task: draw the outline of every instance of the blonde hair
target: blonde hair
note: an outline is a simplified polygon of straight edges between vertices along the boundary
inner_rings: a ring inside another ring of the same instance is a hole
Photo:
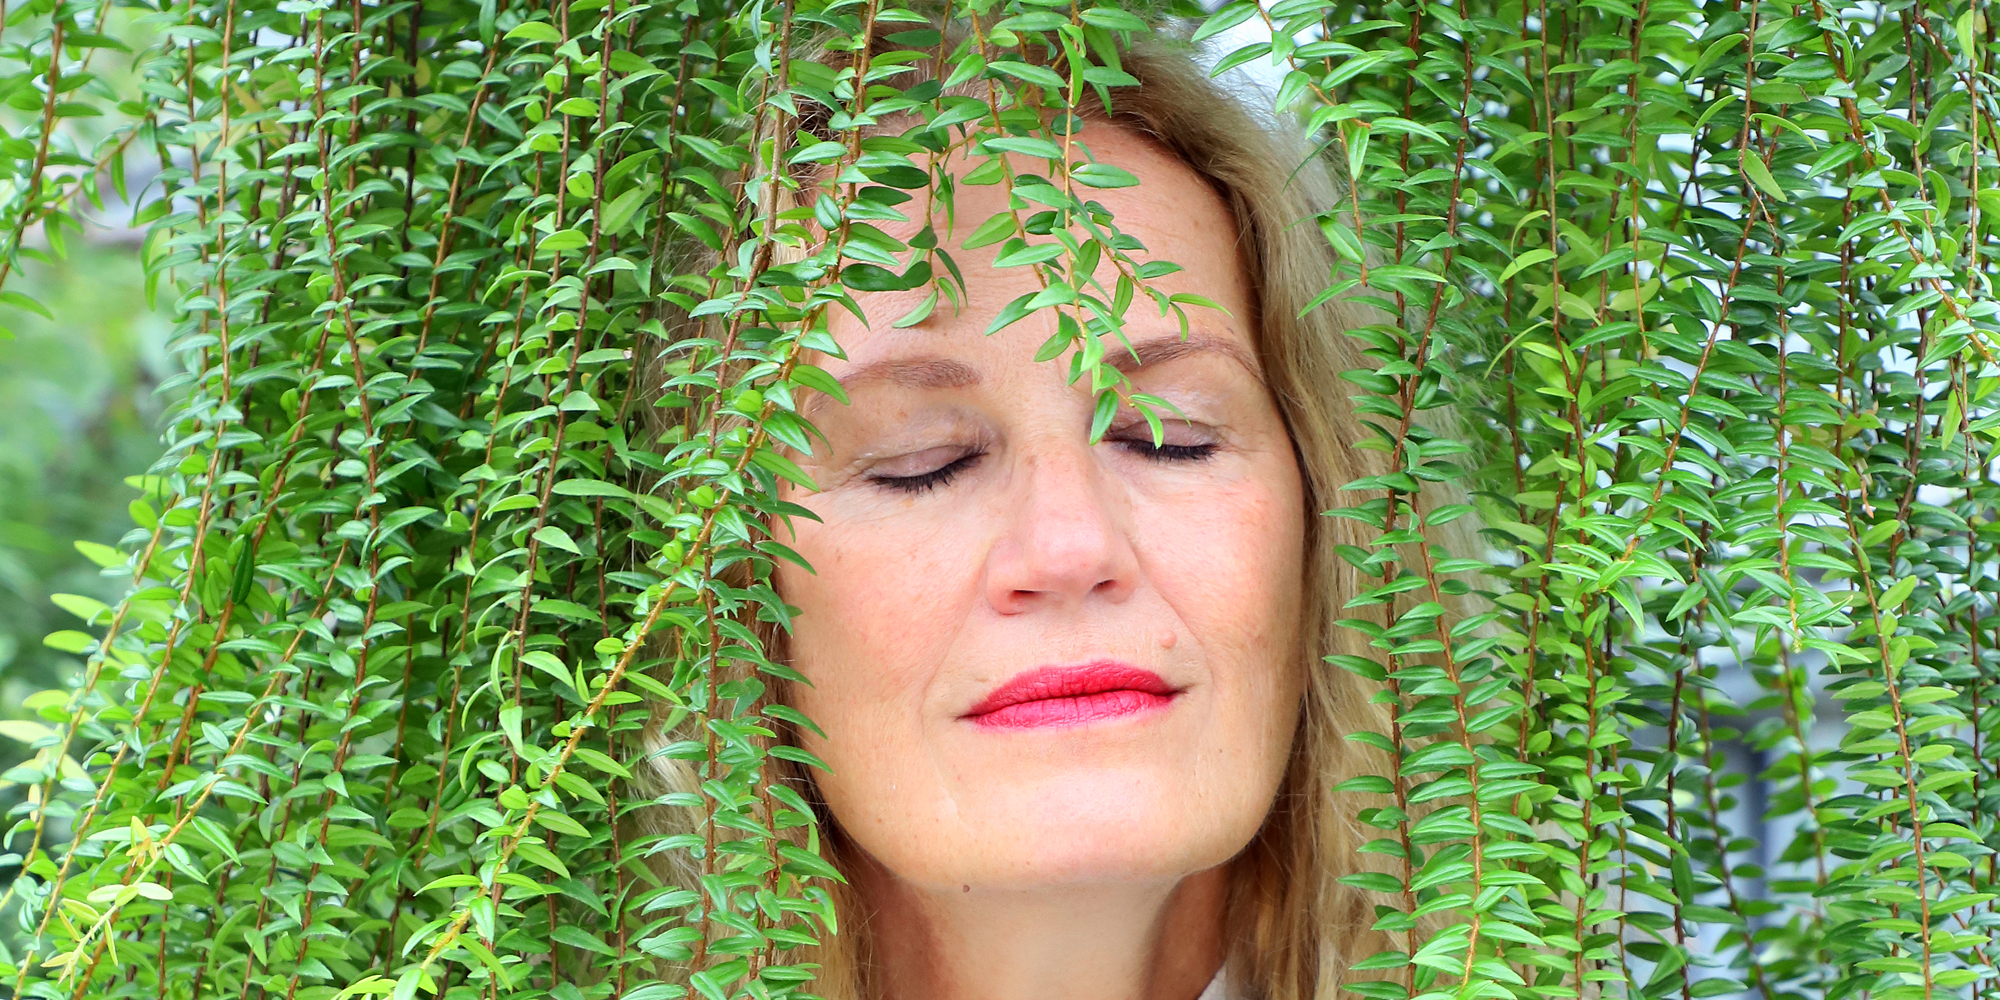
[[[1110,111],[1091,101],[1077,113],[1133,132],[1154,141],[1215,188],[1234,218],[1257,314],[1251,324],[1262,368],[1294,443],[1306,490],[1305,561],[1301,664],[1307,680],[1292,756],[1276,800],[1260,831],[1234,862],[1226,928],[1232,991],[1261,1000],[1332,1000],[1352,963],[1400,942],[1376,930],[1373,904],[1389,898],[1342,884],[1339,876],[1385,867],[1381,858],[1360,853],[1371,833],[1353,817],[1359,803],[1333,788],[1347,778],[1389,770],[1389,755],[1343,737],[1359,731],[1390,732],[1387,708],[1371,699],[1381,687],[1321,660],[1324,653],[1369,656],[1365,634],[1335,624],[1348,598],[1378,584],[1341,556],[1338,547],[1368,545],[1377,531],[1354,520],[1321,516],[1318,512],[1359,502],[1346,485],[1387,471],[1383,453],[1351,446],[1361,428],[1344,390],[1343,371],[1372,368],[1350,330],[1387,321],[1383,313],[1340,297],[1307,309],[1331,279],[1336,258],[1314,220],[1341,206],[1342,188],[1302,133],[1269,126],[1201,69],[1184,46],[1143,36],[1120,49],[1120,67],[1140,84],[1110,89]],[[813,991],[834,1000],[867,1000],[877,995],[860,903],[850,889],[834,887],[841,932],[790,956],[822,967]],[[697,782],[692,764],[655,757],[654,777],[670,789],[692,790]],[[838,866],[847,865],[851,849],[820,805],[825,855]],[[1445,543],[1458,555],[1474,551],[1473,518],[1453,522]],[[934,66],[907,63],[902,87],[930,78]],[[1427,487],[1427,503],[1453,502],[1450,490]],[[787,775],[814,802],[808,774]],[[816,51],[805,57],[836,64],[849,57]],[[983,84],[955,87],[951,92],[984,96]],[[683,736],[656,730],[655,747]],[[783,637],[771,632],[774,658]]]

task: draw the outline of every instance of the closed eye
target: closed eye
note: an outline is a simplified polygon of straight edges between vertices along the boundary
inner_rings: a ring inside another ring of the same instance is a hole
[[[867,478],[886,489],[914,495],[921,495],[939,487],[947,485],[960,473],[968,469],[983,456],[984,452],[974,452],[962,456],[933,470],[910,476],[894,476],[872,475]]]
[[[1164,462],[1191,462],[1204,460],[1212,456],[1219,447],[1213,443],[1189,444],[1166,444],[1156,445],[1148,438],[1122,439],[1118,443],[1127,450],[1153,461]]]

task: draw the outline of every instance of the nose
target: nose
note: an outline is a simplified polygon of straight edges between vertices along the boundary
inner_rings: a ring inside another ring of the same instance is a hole
[[[1135,590],[1139,562],[1130,537],[1130,508],[1114,481],[1102,474],[1088,446],[1079,441],[1024,448],[1014,459],[1017,464],[1006,527],[989,552],[986,581],[989,603],[1003,615],[1018,615],[1042,608],[1078,608],[1093,600],[1121,603]]]

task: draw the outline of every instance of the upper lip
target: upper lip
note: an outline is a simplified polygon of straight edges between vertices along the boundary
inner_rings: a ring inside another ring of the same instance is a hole
[[[1107,660],[1072,666],[1035,668],[1016,675],[990,692],[966,713],[967,718],[992,713],[1016,704],[1058,698],[1079,697],[1119,690],[1136,690],[1158,695],[1174,695],[1180,691],[1154,672],[1125,663]]]

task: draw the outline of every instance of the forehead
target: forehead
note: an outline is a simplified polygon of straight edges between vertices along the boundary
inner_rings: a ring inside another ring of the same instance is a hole
[[[1102,258],[1093,276],[1061,275],[1100,300],[1109,300],[1122,273],[1149,262],[1172,262],[1183,270],[1141,282],[1158,296],[1195,295],[1214,302],[1221,310],[1185,306],[1197,346],[1241,359],[1255,372],[1254,295],[1234,214],[1209,181],[1152,138],[1097,121],[1076,133],[1072,163],[1089,158],[1130,171],[1140,183],[1127,188],[1072,188],[1079,198],[1098,203],[1112,215],[1108,228],[1140,243],[1125,266]],[[875,223],[887,234],[907,242],[929,224],[965,279],[964,295],[957,307],[942,294],[924,321],[898,329],[893,324],[921,306],[931,289],[854,293],[867,318],[866,325],[844,309],[829,318],[834,336],[851,360],[819,362],[838,376],[861,365],[916,355],[993,357],[994,348],[1029,359],[1055,329],[1057,311],[1043,309],[989,337],[985,331],[1008,304],[1047,288],[1046,280],[1031,266],[995,267],[1006,241],[967,249],[965,239],[995,214],[1007,213],[1024,223],[1044,207],[1021,199],[1010,200],[1006,185],[955,185],[949,204],[926,191],[899,207],[908,220]],[[1136,361],[1118,345],[1106,344],[1134,365],[1188,352],[1164,350],[1163,340],[1176,339],[1181,323],[1172,313],[1162,314],[1154,298],[1140,290],[1126,313],[1126,336],[1136,345],[1147,344]],[[956,148],[942,161],[947,172],[960,177],[983,161]],[[1048,161],[1016,154],[1008,158],[1017,175],[1046,173]],[[1030,243],[1053,242],[1050,236],[1029,236]],[[1082,319],[1077,306],[1057,307]],[[933,262],[936,274],[948,273],[940,262]]]
[[[900,350],[877,343],[869,345],[881,349],[878,356],[851,359],[836,366],[836,378],[849,393],[863,385],[880,384],[919,389],[964,389],[987,383],[994,367],[990,357],[965,358],[951,351],[951,343],[909,343]],[[1205,357],[1236,364],[1261,382],[1262,376],[1257,359],[1237,338],[1204,330],[1192,330],[1186,335],[1168,334],[1133,339],[1129,344],[1107,345],[1106,363],[1128,375],[1150,365],[1159,365],[1185,357]],[[990,350],[976,353],[988,356],[996,352]],[[1001,361],[1018,361],[1022,358],[1005,358]]]
[[[1191,268],[1199,261],[1227,257],[1239,236],[1232,211],[1212,183],[1157,140],[1122,126],[1099,122],[1086,125],[1073,136],[1067,157],[1074,166],[1089,161],[1117,167],[1131,173],[1140,183],[1127,187],[1094,188],[1073,181],[1068,189],[1083,202],[1093,202],[1112,215],[1110,226],[1140,239],[1147,251],[1134,254],[1141,259],[1171,260]],[[1006,184],[958,184],[950,204],[952,231],[948,239],[940,226],[941,241],[953,247],[996,212],[1011,210],[1023,221],[1046,207],[1017,197],[1010,206]],[[1049,177],[1051,164],[1038,157],[1012,154],[1007,159],[1016,176],[1041,176],[1061,185],[1062,179]],[[942,163],[954,177],[963,175],[984,161],[956,146]],[[958,249],[955,254],[991,260],[998,246],[980,252]],[[946,205],[932,205],[932,217],[941,223]],[[913,223],[909,229],[912,234],[922,225]]]

